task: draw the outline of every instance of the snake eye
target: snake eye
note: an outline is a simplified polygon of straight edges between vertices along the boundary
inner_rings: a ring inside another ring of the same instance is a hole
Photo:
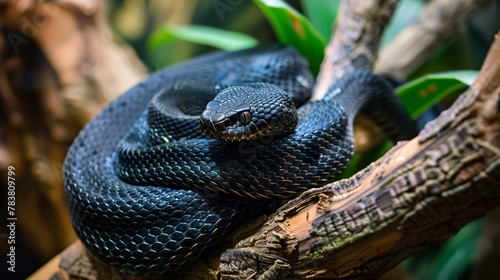
[[[245,125],[249,124],[251,120],[251,116],[252,117],[250,112],[246,111],[244,112],[243,112],[239,115],[239,119],[242,124]]]

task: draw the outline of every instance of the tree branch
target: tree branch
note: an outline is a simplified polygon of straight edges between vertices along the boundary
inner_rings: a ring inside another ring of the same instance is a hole
[[[333,32],[331,41],[325,51],[325,57],[322,64],[313,93],[312,100],[317,100],[322,98],[327,92],[330,86],[339,78],[344,74],[355,69],[372,69],[377,57],[380,39],[383,31],[395,10],[399,0],[366,1],[352,0],[343,0],[341,6],[336,27]],[[356,143],[355,148],[355,153],[362,153],[381,141],[385,137],[379,128],[369,119],[361,115],[356,118],[354,129],[355,139]]]
[[[321,99],[326,93],[329,87],[339,78],[345,73],[355,69],[372,69],[376,59],[378,50],[379,43],[382,32],[389,21],[399,1],[398,0],[365,1],[353,0],[343,0],[337,21],[337,25],[332,36],[332,42],[330,42],[325,51],[325,57],[319,73],[313,95],[313,99]]]
[[[429,2],[422,11],[418,20],[414,23],[406,28],[387,46],[380,53],[374,69],[375,72],[384,75],[400,80],[404,80],[425,61],[436,47],[449,37],[478,11],[496,0],[435,0]]]

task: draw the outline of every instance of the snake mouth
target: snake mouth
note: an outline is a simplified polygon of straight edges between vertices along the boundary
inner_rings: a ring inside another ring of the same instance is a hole
[[[217,139],[217,135],[215,133],[216,129],[214,124],[210,119],[206,120],[200,119],[200,121],[202,132],[209,136],[211,138]]]
[[[210,110],[205,110],[200,117],[200,124],[202,132],[206,134],[211,138],[218,138],[218,135],[220,135],[220,129],[222,129],[221,122],[225,120],[225,115],[220,113],[214,112]]]
[[[200,120],[202,132],[206,134],[211,138],[218,139],[226,141],[233,142],[240,140],[234,135],[231,137],[227,137],[228,132],[236,131],[240,129],[238,128],[241,124],[236,118],[239,116],[235,114],[225,118],[223,120],[216,122],[213,121],[213,119],[205,119],[201,118]]]
[[[246,127],[248,125],[252,125],[251,123],[252,119],[251,108],[248,104],[243,104],[223,113],[211,110],[212,108],[219,105],[219,101],[213,101],[207,104],[207,108],[200,117],[200,123],[202,132],[206,134],[211,138],[222,140],[228,142],[237,142],[241,140],[248,140],[249,135],[245,135],[249,133],[241,133],[242,127]],[[243,131],[249,130],[243,128]]]
[[[202,132],[212,138],[232,143],[244,141],[254,140],[271,128],[269,124],[264,121],[259,121],[260,126],[250,121],[252,120],[245,113],[226,114],[227,117],[215,123],[212,119],[201,119],[201,124]]]

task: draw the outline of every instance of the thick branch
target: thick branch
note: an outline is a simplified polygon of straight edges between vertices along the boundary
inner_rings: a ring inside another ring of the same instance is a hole
[[[500,115],[499,111],[500,91],[500,41],[497,37],[490,51],[477,80],[472,87],[456,101],[454,105],[436,120],[428,124],[418,137],[407,143],[401,143],[382,158],[351,178],[308,191],[279,209],[257,233],[239,243],[236,248],[228,251],[222,256],[221,272],[224,279],[244,279],[252,274],[257,279],[280,279],[285,276],[310,279],[333,278],[371,278],[379,276],[405,259],[418,253],[430,244],[443,241],[455,233],[464,225],[498,206],[500,201]]]
[[[343,0],[337,21],[337,25],[332,35],[332,40],[327,47],[325,51],[325,57],[321,67],[313,94],[313,100],[322,98],[326,93],[331,85],[336,81],[344,74],[355,69],[372,69],[377,56],[381,34],[388,23],[399,1],[399,0],[366,1],[355,0]],[[356,136],[356,153],[361,153],[367,150],[374,145],[384,139],[384,135],[373,122],[365,117],[361,116],[356,119],[354,132]]]
[[[449,37],[478,11],[496,0],[435,0],[429,2],[425,7],[420,15],[419,20],[406,28],[386,47],[382,50],[375,65],[374,72],[386,75],[399,80],[404,80],[425,61],[434,49]]]
[[[389,21],[394,11],[399,0],[364,1],[354,0],[343,0],[337,21],[337,26],[333,35],[333,40],[328,46],[325,51],[325,58],[321,66],[321,69],[317,79],[317,83],[314,90],[313,99],[321,99],[326,93],[329,87],[340,77],[345,73],[355,69],[372,69],[378,51],[379,41],[383,30]]]

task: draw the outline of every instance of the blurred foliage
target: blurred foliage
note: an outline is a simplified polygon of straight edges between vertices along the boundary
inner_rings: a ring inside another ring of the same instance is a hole
[[[174,1],[152,0],[147,1],[127,0],[111,0],[111,21],[115,31],[123,40],[132,45],[151,71],[165,66],[218,48],[232,50],[251,46],[258,42],[264,43],[277,41],[294,45],[309,60],[312,71],[316,74],[323,55],[323,49],[331,35],[332,25],[336,21],[340,0],[296,0],[292,1],[274,0],[253,0]],[[467,24],[437,48],[423,65],[411,74],[407,82],[396,90],[412,117],[416,118],[432,105],[438,103],[448,106],[475,78],[495,34],[500,27],[500,4],[495,4],[480,12]],[[467,279],[467,272],[472,263],[483,220],[477,220],[464,227],[458,234],[441,246],[434,246],[423,252],[418,257],[407,260],[399,267],[411,273],[415,279]],[[418,18],[427,0],[401,0],[391,21],[383,33],[380,48],[384,47],[406,27]],[[341,176],[350,176],[381,156],[392,147],[392,143],[384,141],[369,151],[354,157]]]
[[[332,28],[336,21],[340,6],[340,0],[317,0],[313,1],[307,0],[301,0],[301,4],[307,17],[311,22],[314,27],[323,38],[328,42],[330,39],[332,32]]]
[[[469,86],[474,82],[478,75],[479,71],[475,70],[458,70],[456,71],[444,72],[432,74],[428,74],[405,84],[397,88],[396,91],[401,100],[403,105],[413,119],[415,119],[435,104],[451,94]]]
[[[253,0],[261,9],[266,16],[274,30],[280,43],[293,46],[308,60],[310,68],[314,75],[318,74],[320,66],[324,56],[324,50],[326,46],[326,41],[316,30],[307,18],[294,9],[284,1],[278,0]],[[326,3],[325,0],[317,4]]]
[[[178,40],[171,40],[153,50],[148,47],[148,40],[155,31],[170,26],[180,26],[199,25],[244,34],[253,38],[260,42],[273,42],[277,41],[272,29],[259,7],[250,1],[238,0],[230,0],[198,1],[194,0],[184,1],[175,1],[153,0],[146,1],[128,0],[111,0],[111,21],[114,31],[121,36],[122,40],[131,45],[148,68],[152,72],[171,64],[205,53],[219,49],[216,47],[204,44],[199,44],[179,38]],[[126,22],[135,20],[141,27],[141,32],[130,32],[133,28]],[[144,15],[138,16],[140,10]],[[122,13],[129,17],[121,17]],[[140,23],[141,18],[144,22]]]
[[[409,259],[400,264],[400,268],[409,272],[417,279],[425,280],[430,279],[469,279],[469,270],[475,258],[479,240],[484,222],[484,217],[469,223],[464,227],[454,236],[445,243],[439,246],[435,245],[430,247],[424,251],[417,257]]]
[[[210,46],[228,51],[250,48],[256,46],[259,42],[254,38],[242,33],[233,32],[206,26],[192,25],[184,26],[168,25],[160,28],[153,33],[148,41],[149,48],[153,50],[159,48],[168,43],[177,40],[183,40],[194,43]]]

